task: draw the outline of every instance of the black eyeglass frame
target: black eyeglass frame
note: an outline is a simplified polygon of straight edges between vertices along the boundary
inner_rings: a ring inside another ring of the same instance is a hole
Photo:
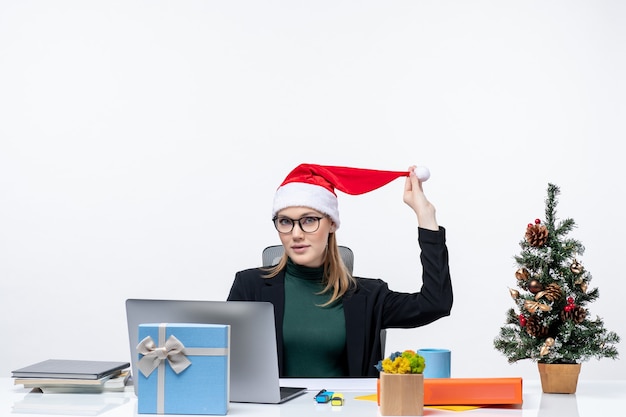
[[[298,219],[292,219],[288,217],[284,216],[275,216],[272,221],[277,231],[282,234],[288,234],[292,233],[296,223],[299,225],[300,229],[303,233],[314,233],[318,231],[321,223],[321,220],[325,218],[324,216],[304,216]],[[305,231],[302,225],[302,219],[315,219],[317,222],[317,226],[315,230],[309,231]],[[279,220],[289,220],[291,223],[291,229],[288,231],[283,231],[279,230],[277,222]]]

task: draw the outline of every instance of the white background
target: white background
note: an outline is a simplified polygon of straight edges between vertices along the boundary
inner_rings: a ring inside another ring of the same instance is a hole
[[[129,359],[124,303],[128,297],[225,300],[236,270],[260,265],[262,248],[279,242],[269,219],[273,193],[287,173],[300,162],[402,170],[413,164],[428,165],[433,175],[424,188],[438,210],[438,222],[447,228],[455,301],[451,316],[423,328],[389,332],[388,350],[444,346],[453,350],[453,377],[519,376],[537,379],[536,365],[528,360],[511,365],[492,346],[508,308],[514,306],[507,289],[516,285],[514,260],[527,223],[543,217],[547,183],[561,187],[557,217],[574,219],[578,227],[570,234],[587,248],[579,259],[591,274],[601,296],[589,309],[604,319],[606,327],[626,338],[625,303],[623,148],[626,107],[626,3],[618,1],[396,1],[392,0],[272,1],[88,1],[0,0],[0,333],[2,341],[0,375],[46,358]],[[355,275],[383,278],[398,291],[415,291],[421,286],[415,215],[402,201],[403,180],[362,196],[339,195],[342,221],[338,242],[355,250]],[[592,360],[583,365],[581,379],[624,379],[625,361]],[[617,348],[626,355],[624,341]]]

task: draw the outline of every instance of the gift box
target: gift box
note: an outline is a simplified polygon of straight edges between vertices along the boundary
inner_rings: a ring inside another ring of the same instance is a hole
[[[175,323],[139,324],[138,329],[138,371],[136,376],[138,403],[138,414],[190,414],[223,415],[227,414],[229,401],[229,367],[230,325]]]

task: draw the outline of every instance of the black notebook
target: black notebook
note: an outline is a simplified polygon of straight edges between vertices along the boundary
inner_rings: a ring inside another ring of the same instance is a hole
[[[81,360],[70,360],[50,359],[12,371],[12,377],[17,378],[53,378],[76,379],[99,379],[106,376],[120,371],[130,367],[130,362],[103,361]]]

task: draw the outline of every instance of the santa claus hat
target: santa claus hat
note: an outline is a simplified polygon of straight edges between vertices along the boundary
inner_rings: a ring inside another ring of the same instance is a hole
[[[367,193],[383,186],[397,178],[409,176],[409,171],[386,171],[336,166],[326,166],[310,164],[301,164],[289,173],[277,190],[274,198],[272,216],[273,217],[281,210],[288,207],[299,206],[311,208],[329,216],[338,228],[340,224],[338,208],[338,201],[335,189],[351,195],[357,195]]]

